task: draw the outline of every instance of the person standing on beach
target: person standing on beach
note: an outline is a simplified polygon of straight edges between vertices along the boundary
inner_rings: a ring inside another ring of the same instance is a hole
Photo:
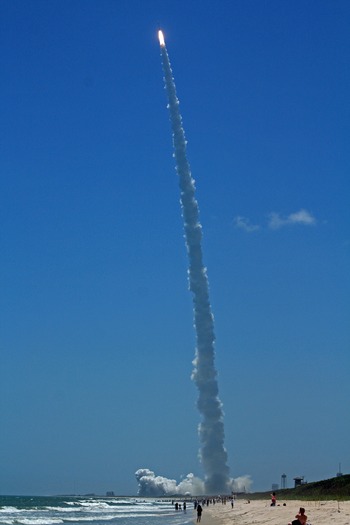
[[[299,512],[295,517],[296,519],[292,521],[292,523],[287,524],[289,525],[306,525],[307,521],[307,516],[305,513],[305,509],[300,507]]]
[[[276,495],[274,491],[271,496],[271,506],[276,506]]]
[[[197,522],[200,522],[201,520],[202,511],[202,507],[199,503],[197,506]]]

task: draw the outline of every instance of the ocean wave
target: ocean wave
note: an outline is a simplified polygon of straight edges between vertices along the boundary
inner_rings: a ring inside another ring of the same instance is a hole
[[[138,498],[97,498],[83,497],[79,498],[59,497],[0,497],[0,525],[100,525],[104,523],[113,525],[154,525],[158,523],[164,525],[183,525],[190,521],[190,516],[175,514],[173,506],[170,501],[166,501]]]
[[[125,504],[121,506],[117,505],[104,504],[104,505],[86,502],[81,505],[77,505],[68,507],[61,507],[47,506],[42,509],[53,512],[69,514],[70,513],[85,513],[90,516],[95,513],[100,515],[113,513],[118,514],[126,514],[135,511],[138,513],[143,512],[148,513],[146,512],[162,511],[171,509],[171,506],[157,505],[149,505],[142,503],[134,504],[130,504],[130,502],[125,502]]]
[[[43,508],[44,510],[56,512],[70,513],[81,512],[82,510],[81,508],[77,507],[73,508],[61,507],[54,507],[48,506]]]
[[[34,518],[18,518],[12,522],[13,524],[28,525],[57,525],[57,523],[64,523],[64,520],[57,518],[48,517],[42,518],[36,518],[32,517]]]
[[[160,518],[159,513],[135,513],[118,514],[87,516],[71,516],[73,517],[66,516],[61,518],[45,517],[19,518],[18,517],[10,519],[0,519],[1,525],[56,525],[66,523],[82,523],[110,521],[122,519],[135,518]],[[162,517],[169,516],[173,514],[163,514]]]
[[[136,513],[116,514],[106,515],[100,516],[102,515],[96,515],[95,517],[91,516],[87,516],[75,517],[70,518],[68,517],[63,520],[66,522],[80,522],[107,521],[111,521],[116,519],[139,518],[161,517],[160,513],[144,513],[134,512]],[[162,517],[167,515],[163,514]]]
[[[18,513],[23,512],[21,511],[25,509],[19,509],[15,507],[9,506],[5,506],[0,508],[0,515],[4,513]]]
[[[81,501],[79,502],[82,507],[88,507],[100,509],[107,508],[111,507],[110,506],[108,503],[101,501]]]

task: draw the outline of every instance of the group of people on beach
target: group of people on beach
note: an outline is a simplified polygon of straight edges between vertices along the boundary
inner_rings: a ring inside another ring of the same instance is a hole
[[[197,515],[197,523],[201,522],[201,519],[203,510],[203,506],[207,505],[207,506],[211,503],[215,504],[216,502],[220,501],[224,504],[226,504],[227,498],[212,499],[214,500],[206,499],[199,501],[194,499],[194,509]],[[299,511],[296,515],[294,520],[287,525],[307,525],[307,516],[305,513],[305,508],[300,507]],[[181,507],[181,503],[175,502],[175,510],[181,510],[183,509],[186,513],[186,500]],[[274,491],[271,495],[271,506],[277,506],[277,501],[276,494]],[[232,509],[234,506],[234,496],[228,499],[232,499],[231,503]],[[249,499],[247,503],[250,503]],[[286,506],[285,502],[283,505]]]
[[[184,512],[186,512],[186,507],[187,509],[186,502],[185,500],[183,503],[183,507],[181,505],[181,503],[177,502],[175,502],[175,508],[176,512],[178,510],[182,510],[182,508],[183,508]]]
[[[228,500],[231,500],[231,505],[233,509],[234,503],[235,496],[227,497],[222,497],[220,496],[215,498],[206,498],[199,500],[193,500],[194,509],[197,514],[197,522],[200,522],[204,506],[209,506],[209,504],[214,504],[220,502],[223,504],[226,504]],[[186,513],[187,506],[185,500],[182,505],[180,502],[172,500],[172,505],[173,503],[176,511],[182,510]]]

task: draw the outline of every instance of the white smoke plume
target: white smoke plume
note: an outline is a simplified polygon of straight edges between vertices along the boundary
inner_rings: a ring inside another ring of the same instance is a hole
[[[139,486],[138,495],[146,497],[157,497],[169,495],[197,495],[204,494],[204,485],[203,481],[196,477],[191,473],[186,476],[178,485],[176,480],[167,478],[162,476],[156,476],[154,472],[148,469],[138,469],[135,474]]]
[[[148,469],[138,469],[135,474],[139,486],[138,495],[144,497],[181,496],[202,496],[206,494],[204,481],[197,477],[190,473],[184,479],[177,484],[176,480],[167,478],[162,476],[158,476],[152,471]],[[252,482],[249,476],[243,476],[238,478],[229,480],[227,493],[235,492],[249,492]]]
[[[241,476],[231,480],[231,484],[232,492],[238,492],[236,493],[243,492],[250,492],[250,489],[252,485],[252,480],[250,476],[248,475],[244,475],[246,476]]]
[[[173,136],[174,153],[181,194],[182,215],[184,223],[185,236],[189,262],[189,287],[193,295],[194,313],[194,324],[196,332],[196,355],[193,362],[194,366],[192,377],[198,389],[199,394],[197,406],[202,416],[202,420],[199,426],[199,436],[201,445],[200,458],[205,475],[205,493],[210,494],[226,493],[229,485],[229,469],[227,465],[227,454],[224,444],[224,430],[222,404],[218,396],[217,374],[214,363],[215,350],[214,345],[215,339],[213,317],[209,297],[209,289],[206,271],[203,262],[201,241],[202,237],[202,229],[199,220],[199,211],[197,202],[195,198],[195,188],[186,154],[186,141],[172,72],[165,44],[161,42],[161,54]]]

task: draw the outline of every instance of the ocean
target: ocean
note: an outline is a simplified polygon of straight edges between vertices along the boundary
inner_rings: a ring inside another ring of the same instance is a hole
[[[145,498],[95,497],[57,496],[53,497],[7,496],[0,496],[0,525],[53,525],[67,523],[71,525],[176,525],[190,525],[193,521],[193,504],[188,501],[186,511],[180,510],[176,511],[171,500],[164,500]]]

